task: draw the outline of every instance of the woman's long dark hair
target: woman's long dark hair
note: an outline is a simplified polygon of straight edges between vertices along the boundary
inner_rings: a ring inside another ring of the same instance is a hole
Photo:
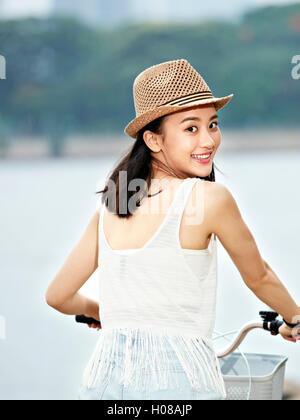
[[[138,208],[142,199],[146,195],[145,190],[134,191],[130,191],[128,187],[131,181],[135,179],[139,179],[143,180],[149,190],[154,173],[153,163],[168,173],[179,177],[171,171],[166,165],[151,155],[151,150],[146,144],[143,138],[144,131],[149,130],[156,134],[162,134],[163,121],[165,116],[156,119],[141,129],[138,133],[136,140],[130,149],[114,169],[109,177],[104,189],[96,192],[96,194],[103,193],[102,200],[102,204],[105,202],[110,211],[116,214],[120,217],[124,217],[129,218],[134,211],[130,205],[130,212],[128,204],[130,199],[134,194],[137,199],[135,202]],[[211,173],[206,177],[196,177],[207,181],[215,182],[215,165],[213,161]],[[126,182],[120,183],[119,173],[124,170],[126,174]],[[109,184],[116,187],[109,189]],[[149,198],[154,195],[147,194]]]

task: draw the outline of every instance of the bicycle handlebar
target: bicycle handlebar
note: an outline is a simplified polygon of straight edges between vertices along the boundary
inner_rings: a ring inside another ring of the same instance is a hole
[[[270,311],[262,311],[258,313],[262,319],[261,321],[256,321],[250,322],[244,325],[240,330],[231,344],[226,348],[221,351],[217,352],[217,357],[221,358],[225,357],[234,351],[243,341],[247,335],[251,330],[258,329],[263,329],[270,332],[271,334],[275,336],[279,334],[279,329],[284,322],[277,319],[278,315],[276,312]],[[88,324],[95,324],[101,326],[101,323],[93,318],[89,318],[82,315],[76,315],[75,319],[77,323]]]
[[[93,318],[89,318],[84,315],[77,315],[76,314],[75,319],[77,323],[88,324],[96,324],[100,326],[101,325],[99,321],[98,321]]]
[[[236,336],[232,343],[226,348],[221,351],[217,352],[217,356],[219,359],[225,357],[233,352],[243,341],[249,332],[254,329],[263,329],[270,332],[271,334],[275,336],[279,334],[279,328],[282,326],[283,322],[278,320],[277,321],[278,313],[271,311],[261,311],[259,314],[263,320],[259,322],[253,321],[255,322],[250,322],[243,326]]]

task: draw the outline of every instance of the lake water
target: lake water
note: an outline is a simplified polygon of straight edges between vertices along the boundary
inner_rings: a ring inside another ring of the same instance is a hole
[[[0,165],[1,216],[0,220],[1,238],[0,269],[1,278],[0,297],[0,322],[5,321],[5,338],[0,336],[0,399],[76,399],[83,370],[92,352],[99,333],[74,322],[74,317],[61,314],[48,306],[44,300],[47,287],[82,234],[99,201],[100,195],[93,194],[104,182],[116,159],[85,159],[77,160],[59,159],[36,161],[2,161]],[[285,285],[295,300],[300,303],[300,293],[298,264],[299,260],[300,206],[299,182],[300,178],[300,152],[262,152],[257,153],[233,153],[220,155],[214,160],[225,176],[216,171],[217,181],[225,184],[235,197],[243,217],[254,236],[261,254]],[[257,319],[259,311],[268,308],[245,286],[237,269],[219,241],[218,243],[219,280],[216,331],[226,332],[239,328],[249,320]],[[257,330],[247,338],[240,348],[247,352],[288,355],[287,378],[300,383],[299,354],[300,346],[283,340],[280,336],[274,337],[263,331]],[[97,270],[80,291],[97,299]],[[226,343],[216,340],[216,347]]]

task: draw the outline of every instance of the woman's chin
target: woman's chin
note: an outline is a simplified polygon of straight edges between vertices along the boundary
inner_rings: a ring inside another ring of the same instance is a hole
[[[203,165],[203,168],[197,168],[197,170],[193,171],[195,174],[195,176],[199,176],[205,178],[203,177],[207,177],[211,174],[212,170],[212,163],[207,164]]]

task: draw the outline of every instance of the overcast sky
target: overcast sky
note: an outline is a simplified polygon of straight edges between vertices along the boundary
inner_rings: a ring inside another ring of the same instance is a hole
[[[40,15],[48,14],[51,9],[52,4],[52,0],[3,0],[0,1],[3,5],[2,8],[2,12],[7,16]]]
[[[52,0],[0,0],[0,4],[2,4],[2,12],[6,17],[10,17],[31,15],[35,15],[39,16],[47,14],[51,9],[52,4]],[[299,3],[299,1],[287,0],[246,0],[245,4],[249,5],[258,6],[272,4],[282,4]],[[228,0],[225,2],[223,2],[224,8],[229,7],[236,0]],[[212,15],[215,8],[215,2],[211,2],[212,10]],[[86,7],[88,7],[89,0],[85,0]],[[106,0],[109,1],[114,1],[112,0]]]

